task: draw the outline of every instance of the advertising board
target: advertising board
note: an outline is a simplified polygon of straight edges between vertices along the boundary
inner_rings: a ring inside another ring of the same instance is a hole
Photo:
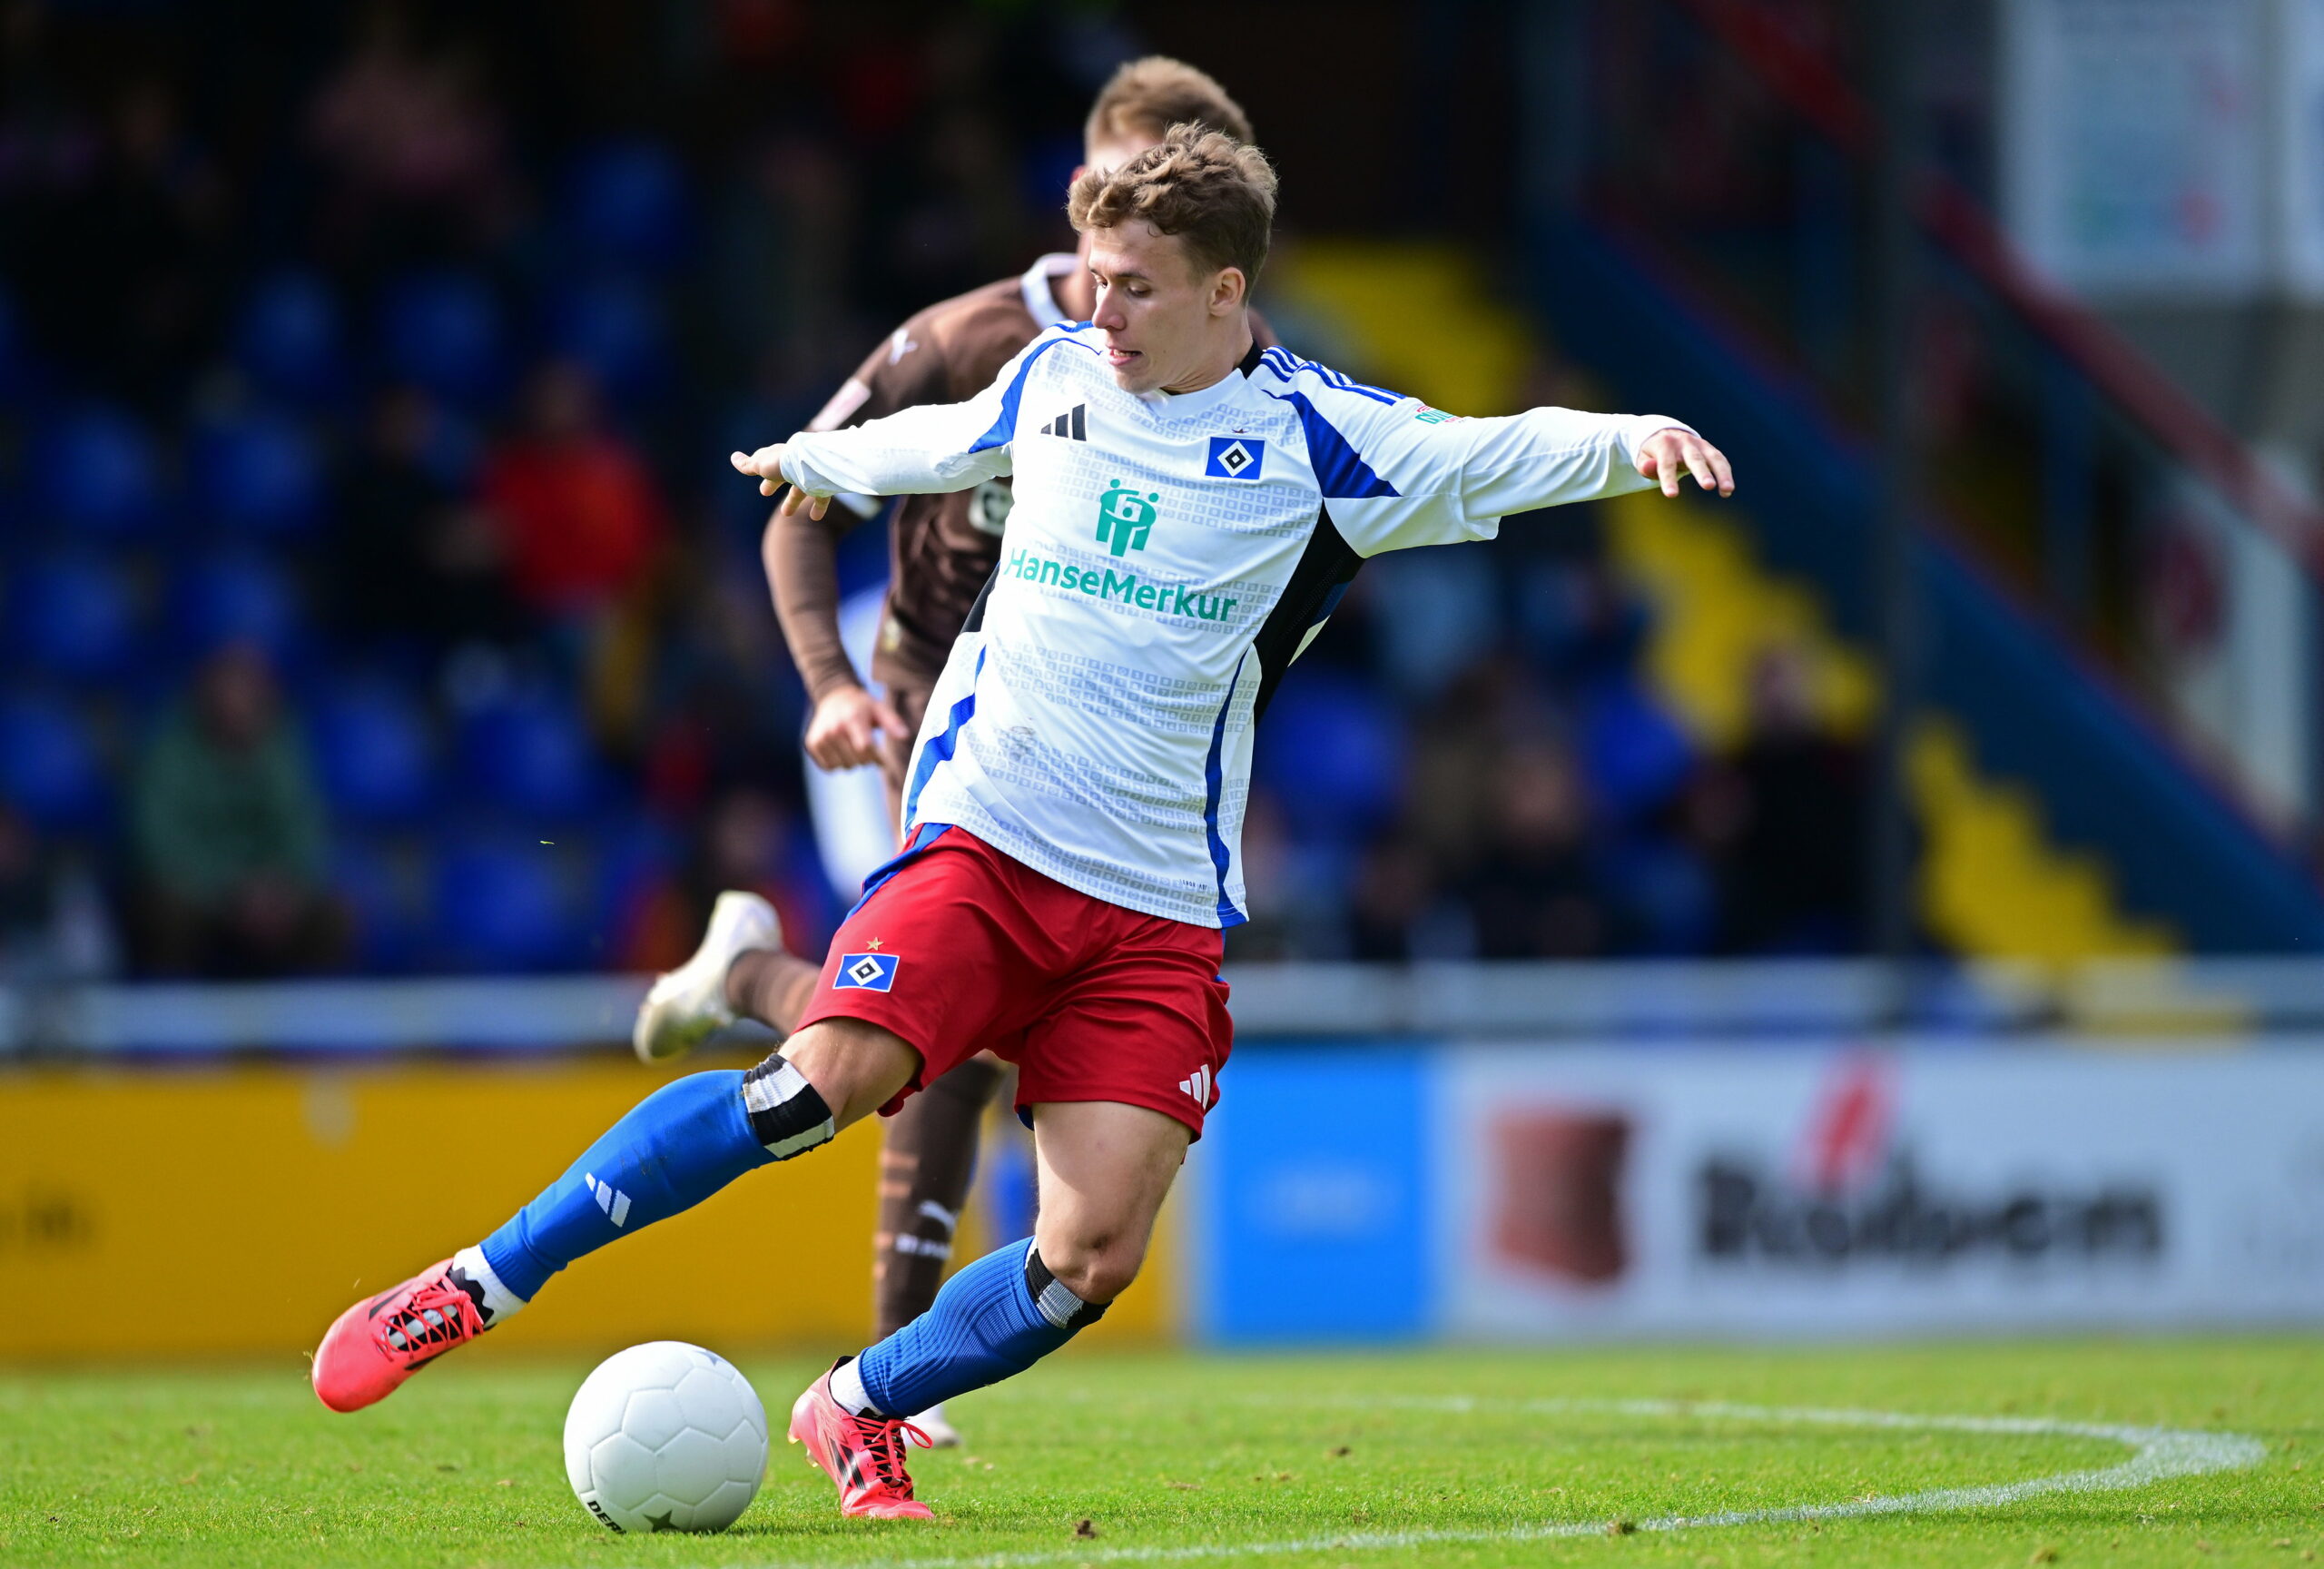
[[[1432,1151],[1436,1329],[1457,1337],[1517,1337],[1581,1334],[1804,1336],[2312,1321],[2324,1317],[2324,1054],[2310,1047],[2250,1051],[1968,1047],[1933,1041],[1877,1051],[1837,1046],[1585,1050],[1459,1047],[1438,1054]]]

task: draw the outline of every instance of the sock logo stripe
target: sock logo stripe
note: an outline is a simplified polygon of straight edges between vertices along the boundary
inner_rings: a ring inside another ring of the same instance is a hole
[[[630,1211],[632,1202],[628,1195],[595,1178],[594,1173],[584,1171],[584,1182],[598,1205],[617,1229],[623,1228]]]

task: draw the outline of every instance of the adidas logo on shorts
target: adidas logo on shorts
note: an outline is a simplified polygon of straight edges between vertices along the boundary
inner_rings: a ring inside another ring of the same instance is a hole
[[[1178,1087],[1194,1100],[1199,1107],[1207,1110],[1211,1103],[1215,1089],[1215,1081],[1210,1068],[1206,1064],[1187,1079],[1180,1081]]]

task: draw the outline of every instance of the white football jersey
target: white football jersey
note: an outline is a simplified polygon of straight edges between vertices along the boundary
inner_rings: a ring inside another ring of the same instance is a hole
[[[1239,843],[1256,719],[1287,666],[1323,625],[1364,558],[1392,549],[1494,538],[1502,515],[1642,488],[1633,465],[1639,444],[1678,420],[1540,409],[1508,418],[1459,419],[1275,350],[1254,352],[1217,384],[1185,394],[1125,392],[1101,358],[1102,334],[1080,323],[1046,330],[969,402],[916,407],[847,429],[795,436],[785,450],[784,477],[811,494],[950,492],[1012,474],[1015,492],[996,572],[970,616],[931,701],[907,775],[906,829],[955,824],[1052,879],[1118,906],[1204,926],[1231,926],[1246,918]]]

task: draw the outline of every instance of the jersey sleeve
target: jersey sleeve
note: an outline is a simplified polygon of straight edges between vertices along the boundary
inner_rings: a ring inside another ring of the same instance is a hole
[[[849,491],[881,496],[957,491],[1012,473],[1011,452],[1020,394],[1042,355],[1065,338],[1055,331],[1043,333],[1011,358],[987,389],[962,402],[916,405],[845,429],[802,432],[786,444],[783,468],[786,480],[818,496]]]
[[[1606,415],[1547,407],[1502,418],[1456,418],[1404,397],[1324,386],[1298,395],[1311,456],[1327,508],[1344,538],[1360,554],[1495,538],[1503,516],[1633,491],[1652,484],[1634,469],[1639,447],[1659,429],[1688,429],[1679,421],[1658,416]]]

